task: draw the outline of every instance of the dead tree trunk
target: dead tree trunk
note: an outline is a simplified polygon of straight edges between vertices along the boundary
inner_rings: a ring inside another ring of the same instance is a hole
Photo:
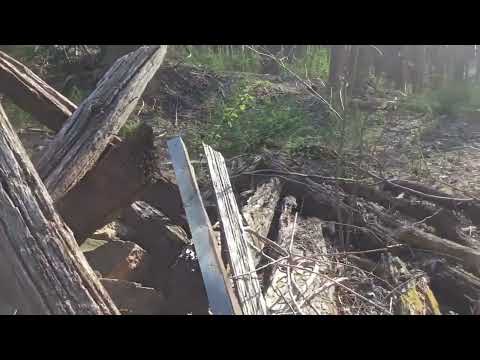
[[[81,181],[55,204],[57,209],[74,233],[78,243],[83,243],[87,237],[98,229],[107,224],[118,211],[129,206],[152,181],[155,170],[153,148],[153,133],[150,127],[142,124],[133,135],[119,144],[113,145],[105,151],[93,169],[87,173]],[[158,201],[167,200],[163,198]]]
[[[9,122],[2,108],[0,107],[0,259],[2,280],[0,286],[4,287],[0,293],[8,296],[11,303],[23,314],[119,314],[118,310],[88,264],[76,243],[72,233],[54,210],[52,201]]]
[[[50,194],[55,201],[59,199],[81,180],[86,173],[92,168],[112,139],[126,121],[137,103],[149,81],[153,77],[163,61],[167,48],[164,44],[154,46],[144,46],[116,61],[99,83],[97,88],[79,107],[65,124],[40,160],[38,166],[39,172]]]
[[[249,199],[246,205],[242,209],[242,213],[248,225],[252,230],[265,237],[268,235],[283,186],[283,184],[279,179],[274,177],[258,185],[255,193]],[[255,236],[251,238],[256,248],[257,248],[261,251],[264,246],[264,242],[260,241]],[[254,261],[257,265],[261,258],[261,254],[256,254]]]
[[[21,63],[0,51],[0,92],[9,97],[14,103],[25,111],[31,114],[40,122],[55,131],[60,130],[65,120],[70,117],[76,108],[75,104],[62,95],[47,84],[29,69]]]

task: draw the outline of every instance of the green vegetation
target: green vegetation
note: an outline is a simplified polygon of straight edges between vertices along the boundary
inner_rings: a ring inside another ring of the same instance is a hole
[[[230,71],[251,72],[256,73],[260,71],[260,58],[251,51],[245,48],[243,49],[239,49],[235,47],[228,48],[223,46],[218,46],[215,50],[211,47],[206,48],[194,47],[189,49],[191,56],[185,60],[186,62],[191,64],[204,66],[214,71]]]
[[[203,141],[228,155],[254,152],[264,147],[292,151],[307,142],[318,142],[324,131],[313,126],[311,116],[306,112],[292,99],[285,97],[259,96],[259,94],[268,92],[268,83],[259,81],[251,83],[242,82],[229,98],[220,102],[212,112],[209,120],[198,132],[194,134],[192,142],[198,147]]]
[[[471,84],[466,82],[453,82],[440,89],[427,91],[421,94],[410,95],[403,104],[405,109],[416,112],[428,112],[437,115],[441,115],[456,116],[463,112],[475,110],[480,108],[480,86]]]

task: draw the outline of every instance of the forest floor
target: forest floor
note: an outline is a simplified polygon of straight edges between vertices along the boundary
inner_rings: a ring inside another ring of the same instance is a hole
[[[350,148],[346,151],[357,164],[388,179],[412,180],[427,185],[448,194],[461,194],[466,197],[480,198],[480,128],[480,119],[470,119],[459,117],[433,117],[429,114],[409,111],[403,108],[400,104],[395,110],[386,112],[382,110],[371,112],[370,116],[381,118],[380,122],[366,127],[364,135],[366,139],[359,159],[359,146]],[[301,84],[293,80],[287,81],[275,77],[234,73],[215,74],[200,68],[180,67],[162,73],[153,80],[145,94],[144,100],[139,106],[135,122],[142,121],[152,124],[156,137],[160,168],[167,177],[174,178],[165,144],[168,137],[180,135],[184,137],[193,159],[203,159],[196,151],[199,139],[194,136],[208,121],[219,99],[228,99],[232,92],[232,86],[240,80],[268,82],[268,86],[259,88],[267,91],[255,96],[280,97],[286,95],[296,101],[310,117],[317,128],[329,126],[325,116],[325,106]],[[334,159],[328,156],[324,146],[319,143],[316,153],[309,143],[307,152],[303,146],[292,155],[311,174],[320,174],[324,176],[335,176]],[[35,161],[52,138],[50,134],[34,124],[24,124],[18,133],[27,151]],[[378,293],[378,287],[365,286],[371,280],[357,279],[357,285],[348,285],[370,299],[382,299],[382,304],[387,304],[395,286],[387,287],[383,294]],[[313,239],[320,225],[317,217],[301,216],[296,239],[300,243]],[[460,216],[462,224],[460,231],[476,241],[480,238],[480,230]],[[348,306],[341,307],[338,303],[346,300],[339,296],[337,302],[338,313],[372,313],[372,309],[347,310]],[[348,272],[344,269],[336,280],[348,277]],[[87,243],[86,251],[95,248],[91,243]],[[441,306],[442,310],[451,311],[448,306]],[[382,101],[393,101],[392,96]],[[335,252],[330,243],[329,250]]]

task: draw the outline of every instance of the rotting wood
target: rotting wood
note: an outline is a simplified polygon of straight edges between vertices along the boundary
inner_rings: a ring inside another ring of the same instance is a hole
[[[275,212],[280,196],[284,184],[277,177],[272,177],[266,181],[259,183],[254,194],[249,198],[246,205],[242,209],[242,214],[246,222],[250,228],[265,237],[268,235]],[[256,237],[252,237],[252,241],[256,248],[262,250],[265,244]],[[262,255],[255,252],[254,260],[255,264],[258,264]]]
[[[451,210],[462,210],[463,214],[472,221],[473,225],[480,226],[480,206],[476,199],[464,198],[443,192],[426,185],[411,181],[405,180],[391,180],[383,184],[384,189],[397,193],[401,192],[405,192]]]
[[[328,315],[337,313],[335,294],[336,284],[328,278],[330,267],[327,255],[327,248],[322,229],[322,221],[318,218],[298,218],[295,224],[295,203],[293,197],[287,196],[282,202],[282,212],[277,235],[277,242],[283,244],[283,248],[290,253],[290,258],[282,260],[273,272],[272,280],[266,290],[266,299],[269,311],[273,314],[281,314],[290,313],[292,309],[306,315]],[[318,259],[319,261],[307,260],[304,256]],[[315,238],[311,237],[312,232],[315,233]]]
[[[124,124],[135,107],[147,84],[155,74],[162,63],[167,49],[166,45],[157,45],[153,46],[143,46],[134,52],[126,55],[115,62],[109,71],[105,74],[95,90],[77,109],[64,125],[40,159],[38,165],[39,173],[54,201],[59,199],[81,180],[84,176],[95,164],[112,139]]]
[[[107,149],[94,167],[83,178],[77,185],[54,204],[65,221],[73,231],[78,243],[82,244],[87,237],[103,226],[107,224],[118,211],[129,206],[143,190],[149,186],[154,180],[154,175],[156,171],[153,150],[153,131],[148,125],[141,125],[129,138]]]
[[[480,274],[480,251],[464,246],[455,243],[432,234],[410,227],[406,227],[402,226],[395,232],[394,237],[399,241],[410,245],[416,247],[429,250],[455,258],[459,260],[464,264],[465,268],[475,272],[476,274]]]
[[[266,315],[267,311],[265,302],[255,268],[252,254],[248,243],[251,237],[244,231],[242,220],[232,188],[223,156],[204,143],[203,145],[208,164],[211,178],[215,192],[223,233],[225,237],[228,250],[229,258],[235,285],[242,310],[244,315]]]
[[[214,314],[221,314],[228,315],[241,314],[241,310],[232,288],[230,281],[227,277],[211,226],[210,221],[205,210],[196,180],[194,170],[190,162],[188,154],[184,144],[181,138],[177,137],[167,142],[170,155],[174,168],[179,188],[193,240],[211,309]]]
[[[2,279],[0,286],[8,286],[9,290],[3,289],[0,294],[7,295],[20,314],[120,314],[81,252],[70,229],[64,223],[54,209],[51,198],[29,159],[21,143],[7,119],[2,107],[0,106],[0,260]]]
[[[368,200],[373,201],[388,209],[397,210],[408,216],[423,222],[435,228],[439,236],[466,246],[475,247],[476,245],[475,241],[460,232],[460,223],[449,209],[437,209],[424,203],[418,203],[412,204],[409,200],[393,198],[386,193],[365,185],[357,183],[355,184],[342,182],[341,187],[345,192],[363,197]]]
[[[169,276],[169,269],[177,260],[184,247],[190,243],[184,230],[155,208],[144,202],[138,201],[132,204],[122,212],[120,220],[128,230],[121,234],[122,239],[130,241],[139,245],[144,249],[152,256],[154,260],[151,267],[155,274],[150,276],[155,282],[151,284],[157,288],[164,288]]]
[[[75,104],[54,89],[41,79],[26,66],[1,51],[0,52],[0,93],[5,94],[14,103],[49,128],[55,131],[60,130],[64,122],[72,115],[76,108]]]
[[[472,307],[474,307],[476,302],[480,301],[480,278],[466,271],[460,267],[452,266],[445,262],[437,262],[430,266],[425,267],[431,279],[432,288],[442,304],[445,304],[449,308],[460,314],[472,314]]]

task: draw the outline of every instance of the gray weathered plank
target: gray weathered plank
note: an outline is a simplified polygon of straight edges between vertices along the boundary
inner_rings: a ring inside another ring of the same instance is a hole
[[[8,297],[7,302],[16,307],[21,314],[119,314],[118,310],[101,284],[80,250],[71,231],[65,224],[55,210],[51,199],[0,105],[0,297]]]
[[[265,302],[257,275],[252,255],[248,244],[249,236],[244,230],[241,217],[235,197],[233,193],[228,173],[223,156],[204,143],[204,148],[216,197],[224,235],[226,240],[229,256],[240,304],[245,315],[266,315],[267,311]]]
[[[39,173],[54,201],[62,197],[83,178],[88,171],[93,167],[113,138],[127,120],[143,93],[148,83],[158,70],[163,61],[167,48],[166,44],[165,45],[143,46],[134,52],[126,55],[118,60],[103,77],[94,92],[86,99],[81,104],[63,126],[40,159],[37,168]]]
[[[221,257],[215,244],[216,240],[211,227],[210,221],[204,207],[203,203],[196,180],[194,170],[191,165],[187,151],[181,137],[176,137],[167,142],[169,151],[176,176],[179,188],[193,240],[212,313],[218,315],[231,315],[240,314],[233,290],[222,263]]]

